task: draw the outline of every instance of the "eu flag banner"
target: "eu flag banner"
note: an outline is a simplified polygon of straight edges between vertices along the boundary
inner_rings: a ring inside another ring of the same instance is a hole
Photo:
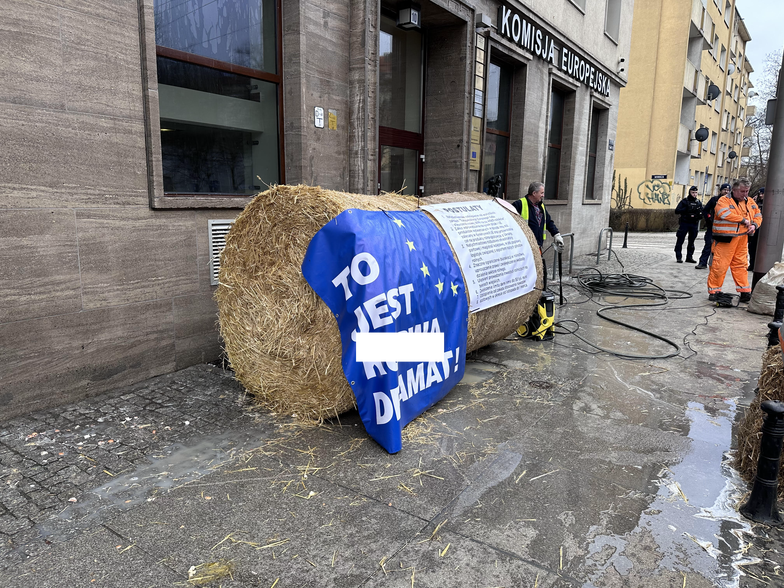
[[[302,266],[303,276],[336,316],[342,340],[342,367],[356,398],[360,416],[369,434],[391,454],[402,449],[402,429],[412,420],[439,401],[464,376],[468,315],[468,304],[461,272],[446,240],[434,223],[422,212],[391,212],[350,209],[343,212],[323,227],[310,242]],[[443,354],[439,361],[357,361],[357,333],[401,333],[443,333]]]

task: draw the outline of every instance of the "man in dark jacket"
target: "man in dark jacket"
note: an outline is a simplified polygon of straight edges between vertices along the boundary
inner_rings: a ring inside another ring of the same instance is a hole
[[[689,190],[688,197],[680,201],[675,210],[676,214],[680,215],[680,223],[679,228],[676,234],[675,254],[677,263],[682,263],[682,246],[687,234],[688,238],[686,261],[688,263],[697,263],[693,256],[695,248],[694,243],[697,237],[702,211],[702,203],[697,199],[698,190],[696,186],[692,186]]]
[[[719,198],[728,194],[731,188],[729,183],[725,183],[720,186],[719,195],[714,196],[703,206],[702,215],[706,222],[706,229],[704,237],[704,246],[698,263],[694,269],[707,269],[708,261],[710,257],[712,246],[712,229],[715,212],[715,206]]]
[[[517,211],[528,223],[529,227],[535,236],[541,252],[546,237],[545,228],[553,236],[555,249],[561,252],[564,247],[564,242],[557,227],[547,211],[542,201],[544,196],[544,184],[540,182],[532,182],[529,186],[528,194],[522,199],[513,202],[513,205]]]

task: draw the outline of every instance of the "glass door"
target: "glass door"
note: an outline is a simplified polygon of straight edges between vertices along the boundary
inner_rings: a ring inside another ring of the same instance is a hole
[[[411,195],[422,195],[422,170],[423,148],[422,120],[423,72],[423,45],[421,32],[398,29],[393,19],[382,16],[379,37],[379,191],[398,192]]]
[[[488,71],[485,150],[483,159],[482,192],[504,198],[507,188],[508,160],[511,122],[512,87],[512,68],[503,64],[491,61]]]

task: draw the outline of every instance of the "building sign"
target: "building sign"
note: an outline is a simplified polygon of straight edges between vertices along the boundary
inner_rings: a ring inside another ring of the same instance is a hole
[[[561,44],[560,49],[556,44],[557,40],[535,24],[527,20],[520,12],[513,8],[505,5],[500,5],[498,14],[497,29],[502,37],[529,51],[583,84],[605,96],[610,97],[610,80],[607,75],[578,55],[572,52]]]
[[[655,174],[651,176],[652,181],[653,180],[660,180],[667,179],[667,175],[665,174]]]

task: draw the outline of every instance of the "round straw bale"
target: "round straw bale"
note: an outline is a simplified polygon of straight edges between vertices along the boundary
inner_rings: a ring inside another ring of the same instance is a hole
[[[334,316],[302,276],[301,265],[310,240],[327,222],[348,208],[415,211],[420,201],[413,197],[391,194],[372,196],[350,194],[313,187],[279,185],[259,194],[239,215],[227,236],[226,245],[221,255],[220,284],[216,292],[221,332],[229,360],[238,380],[262,404],[273,410],[295,415],[300,418],[317,420],[334,416],[355,407],[355,399],[342,371],[340,334]],[[534,292],[469,316],[467,353],[509,335],[530,316],[539,298],[539,291]],[[489,198],[482,194],[462,193],[422,199],[420,203],[455,202]],[[516,216],[533,249],[537,251],[536,240],[524,221]],[[537,272],[537,288],[541,288],[542,265],[540,255],[534,255]]]
[[[761,428],[766,415],[761,409],[761,403],[767,400],[775,400],[784,402],[784,361],[781,348],[778,344],[770,347],[763,353],[762,362],[762,368],[758,382],[757,395],[746,411],[738,426],[737,441],[737,449],[735,457],[735,466],[745,480],[750,483],[754,481],[760,452]],[[784,500],[784,469],[779,469],[778,500]]]

